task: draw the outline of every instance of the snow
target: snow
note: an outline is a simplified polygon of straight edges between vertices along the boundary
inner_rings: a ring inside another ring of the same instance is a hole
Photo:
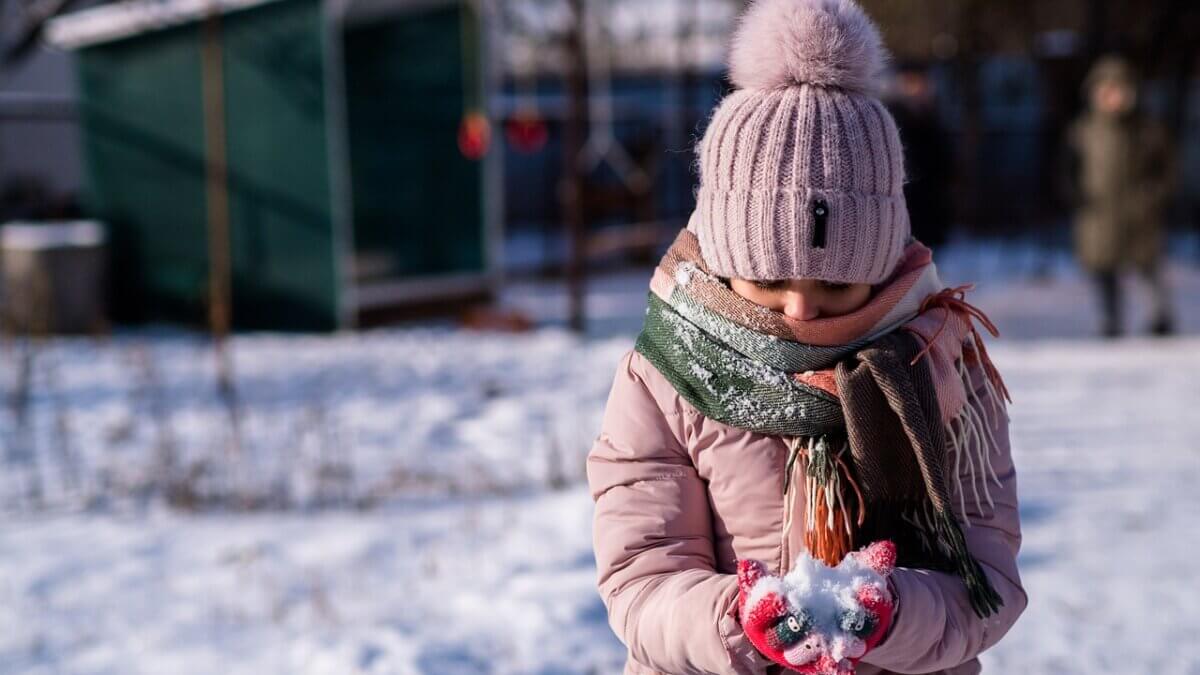
[[[95,248],[105,241],[105,232],[103,227],[98,221],[78,220],[76,221],[54,221],[39,223],[13,221],[0,226],[0,249],[41,251],[64,248]]]
[[[1192,673],[1200,669],[1200,650],[1194,638],[1200,623],[1195,594],[1181,590],[1198,582],[1195,547],[1200,538],[1200,503],[1195,486],[1200,478],[1200,427],[1193,413],[1200,398],[1195,381],[1200,374],[1200,340],[1189,338],[1160,343],[1138,340],[1115,345],[1061,341],[1008,346],[997,353],[1005,377],[1014,384],[1011,431],[1018,470],[1024,540],[1019,562],[1031,605],[1023,618],[984,662],[996,672],[1151,672]]]
[[[215,391],[213,360],[204,342],[191,335],[148,330],[101,340],[49,340],[30,351],[19,342],[0,343],[0,440],[4,454],[0,495],[0,673],[607,673],[620,672],[625,650],[613,635],[596,591],[590,528],[592,501],[583,480],[583,458],[596,432],[615,366],[643,319],[648,270],[599,278],[589,290],[590,336],[581,340],[562,331],[566,302],[560,288],[535,282],[512,284],[504,304],[529,310],[545,327],[525,335],[476,334],[436,324],[332,336],[244,335],[234,339],[240,435]],[[1091,289],[1060,255],[1047,258],[1045,279],[1028,279],[1023,249],[955,250],[939,265],[947,284],[980,277],[979,291],[968,296],[995,319],[1005,337],[988,345],[1013,394],[1011,431],[1025,534],[1019,563],[1031,604],[1008,636],[983,656],[985,673],[1200,673],[1197,543],[1200,539],[1200,388],[1200,269],[1178,258],[1169,270],[1185,336],[1162,340],[1139,337],[1110,342],[1094,339]],[[218,501],[197,511],[168,508],[158,494],[154,457],[168,447],[180,466],[234,466],[197,479],[196,488]],[[274,495],[263,510],[245,510],[229,494]],[[24,362],[34,383],[28,399],[15,396]],[[29,486],[36,476],[41,506],[30,502]],[[1132,329],[1146,317],[1131,312]]]
[[[433,491],[502,492],[545,483],[558,465],[573,482],[583,479],[579,448],[588,444],[598,424],[617,361],[629,344],[628,337],[583,341],[555,327],[525,336],[487,336],[436,326],[322,336],[245,335],[232,340],[240,434],[233,434],[230,412],[217,393],[212,352],[205,341],[187,334],[129,334],[102,341],[66,339],[35,345],[12,342],[0,345],[0,378],[7,393],[19,379],[23,361],[29,359],[33,388],[23,424],[13,405],[0,411],[0,437],[11,466],[0,478],[0,507],[16,508],[29,501],[24,484],[40,484],[41,502],[57,508],[81,508],[97,502],[133,501],[156,481],[160,453],[169,448],[182,475],[197,470],[196,487],[212,497],[236,491],[248,497],[304,506],[333,497],[314,493],[318,476],[343,475],[326,493],[344,491],[372,501],[425,484]],[[81,484],[72,488],[66,473],[79,473]],[[228,475],[212,468],[217,465],[232,465]]]
[[[3,582],[0,586],[0,671],[7,673],[448,673],[572,672],[581,663],[610,673],[622,659],[621,647],[606,626],[603,606],[595,593],[589,538],[590,498],[576,489],[561,493],[403,503],[363,513],[188,515],[158,511],[132,518],[101,514],[48,515],[5,521],[0,528]]]
[[[812,621],[827,635],[840,633],[839,623],[842,610],[860,608],[858,591],[861,587],[868,584],[874,586],[885,597],[888,591],[884,576],[864,565],[854,558],[848,557],[837,566],[832,568],[804,553],[795,562],[792,568],[782,577],[766,577],[753,587],[747,598],[747,605],[753,607],[768,593],[777,593],[786,598],[792,611],[808,610]]]
[[[678,286],[687,286],[690,282],[692,275],[699,271],[694,263],[685,261],[679,264],[675,273],[675,281]]]
[[[48,23],[45,37],[50,44],[66,48],[79,48],[179,25],[204,17],[207,13],[217,11],[225,13],[259,5],[272,0],[129,0],[118,4],[92,7],[55,18]]]
[[[856,659],[864,654],[867,645],[846,626],[847,620],[856,621],[858,630],[864,629],[868,610],[864,608],[860,593],[868,586],[873,587],[876,598],[889,597],[885,577],[850,557],[832,568],[804,554],[784,577],[764,576],[751,587],[746,598],[746,613],[753,622],[744,624],[748,633],[759,635],[772,632],[772,623],[783,616],[775,611],[771,617],[764,616],[759,603],[771,594],[782,598],[785,606],[787,626],[798,640],[789,646],[769,642],[768,650],[779,650],[769,654],[773,660],[798,666],[813,663],[826,657],[842,665],[845,657]],[[878,624],[874,624],[872,632],[878,630]]]

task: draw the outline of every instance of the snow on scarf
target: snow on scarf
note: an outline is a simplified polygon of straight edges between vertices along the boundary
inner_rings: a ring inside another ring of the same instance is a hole
[[[949,503],[948,477],[959,478],[958,466],[946,468],[947,448],[955,450],[955,464],[966,458],[968,472],[985,471],[983,495],[973,494],[978,503],[992,505],[987,479],[999,483],[988,458],[996,445],[985,416],[1006,414],[998,398],[1009,396],[970,319],[977,318],[995,335],[994,325],[962,298],[969,287],[945,288],[938,278],[929,249],[915,241],[909,244],[897,269],[862,308],[845,315],[799,321],[743,298],[705,268],[696,235],[684,228],[664,256],[651,280],[645,324],[635,346],[672,384],[681,395],[707,417],[738,428],[786,437],[790,449],[783,489],[790,500],[796,495],[789,487],[798,458],[805,478],[805,543],[811,555],[835,566],[848,552],[882,537],[896,541],[901,565],[956,572],[964,581],[977,614],[987,617],[1001,601],[968,549]],[[969,403],[980,385],[991,391],[992,411]],[[971,382],[968,366],[980,361],[987,376],[982,383]],[[960,483],[958,492],[965,512],[965,496]]]

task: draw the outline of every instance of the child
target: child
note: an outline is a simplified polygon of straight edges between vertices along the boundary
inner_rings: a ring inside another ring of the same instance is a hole
[[[756,0],[738,26],[731,51],[730,74],[737,89],[718,106],[699,146],[700,183],[696,210],[654,272],[644,329],[618,368],[599,435],[587,459],[588,480],[595,501],[594,542],[600,589],[612,628],[629,650],[625,673],[837,672],[978,673],[977,655],[1003,637],[1027,604],[1015,561],[1020,541],[1015,474],[1009,451],[1004,387],[971,320],[995,328],[963,298],[966,287],[946,289],[938,279],[929,249],[912,239],[903,196],[903,158],[895,124],[872,92],[885,55],[876,28],[852,0]],[[809,602],[781,577],[795,566],[834,578],[848,568],[845,588],[872,585],[870,603],[840,596]],[[825,599],[854,610],[824,633]],[[764,623],[762,579],[768,579],[779,615]]]

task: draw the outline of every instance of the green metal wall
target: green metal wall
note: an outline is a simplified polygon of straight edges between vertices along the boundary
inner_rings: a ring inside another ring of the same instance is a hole
[[[313,0],[286,0],[227,16],[225,36],[228,149],[231,172],[231,213],[233,228],[235,319],[240,326],[331,329],[337,324],[338,275],[331,206],[323,55],[324,29],[319,1]]]
[[[474,33],[474,18],[458,3],[399,15],[363,26],[348,28],[345,34],[346,85],[356,254],[375,263],[372,270],[380,276],[395,278],[485,271],[485,235],[482,164],[465,158],[457,148],[457,132],[464,113],[464,60],[468,86],[478,86],[478,42]]]
[[[86,167],[85,205],[89,212],[105,221],[110,228],[114,310],[118,320],[164,318],[202,320],[206,280],[205,197],[203,181],[203,133],[199,45],[191,29],[181,28],[85,49],[78,54],[80,109]]]
[[[329,190],[322,53],[323,28],[317,0],[282,0],[222,17],[235,324],[239,328],[328,329],[337,324],[337,275]],[[199,23],[84,48],[77,59],[87,171],[87,208],[111,226],[115,309],[118,319],[204,321],[207,289],[207,248]]]

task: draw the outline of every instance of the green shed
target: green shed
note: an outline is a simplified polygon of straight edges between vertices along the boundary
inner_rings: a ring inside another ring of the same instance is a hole
[[[473,2],[449,0],[136,0],[84,10],[55,20],[46,31],[50,42],[76,51],[79,110],[85,157],[85,210],[109,226],[114,312],[118,320],[204,321],[209,293],[210,250],[227,251],[233,326],[246,329],[325,330],[356,326],[363,316],[408,304],[487,296],[498,280],[501,205],[500,160],[495,147],[479,158],[460,146],[464,119],[484,120],[489,79],[486,36]],[[209,234],[213,183],[206,176],[214,146],[206,134],[220,136],[225,168],[221,192],[227,247],[211,249]],[[219,53],[220,115],[205,117],[205,54]]]

